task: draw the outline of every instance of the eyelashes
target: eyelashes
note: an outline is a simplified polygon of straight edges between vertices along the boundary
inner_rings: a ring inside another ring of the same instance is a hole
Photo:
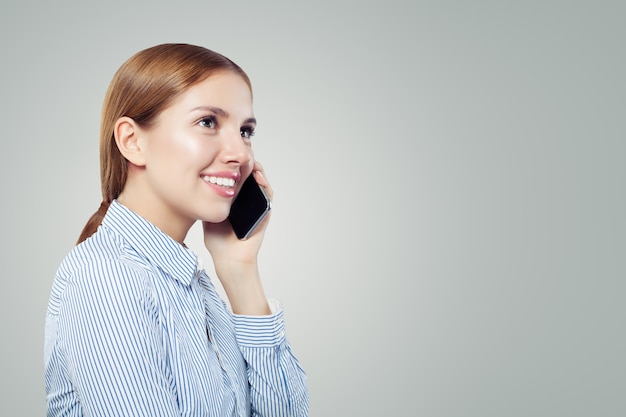
[[[198,124],[203,127],[210,128],[208,129],[213,129],[217,128],[217,120],[216,116],[210,115],[211,116],[206,116],[199,120]]]
[[[245,139],[250,139],[254,136],[255,132],[255,128],[252,126],[243,126],[240,130],[241,137]]]
[[[197,123],[199,125],[203,127],[208,129],[215,130],[218,128],[218,118],[214,115],[210,115],[201,118]],[[255,125],[245,125],[240,128],[240,134],[243,139],[251,139],[255,134]]]

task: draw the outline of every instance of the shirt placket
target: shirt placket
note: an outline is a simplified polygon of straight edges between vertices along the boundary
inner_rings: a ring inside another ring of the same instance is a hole
[[[199,289],[205,309],[205,322],[210,346],[217,358],[223,373],[225,385],[233,394],[234,407],[238,416],[245,417],[245,409],[241,403],[236,387],[233,385],[236,380],[232,374],[233,370],[228,366],[219,346],[214,324],[215,317],[209,296],[204,288],[209,288],[211,284],[206,283],[207,276],[201,270],[197,270],[196,277],[199,284],[201,280],[203,285],[199,285]]]

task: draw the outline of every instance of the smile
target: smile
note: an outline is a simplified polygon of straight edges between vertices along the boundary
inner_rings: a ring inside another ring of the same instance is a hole
[[[219,186],[231,188],[235,186],[236,181],[234,179],[214,176],[206,176],[206,175],[201,178],[205,181],[209,183],[219,185]]]

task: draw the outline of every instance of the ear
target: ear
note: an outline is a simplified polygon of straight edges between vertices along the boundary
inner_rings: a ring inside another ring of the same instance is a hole
[[[146,162],[145,157],[145,149],[143,149],[141,138],[141,129],[132,118],[124,116],[116,121],[114,128],[114,135],[117,146],[120,152],[128,161],[137,166],[145,166]]]

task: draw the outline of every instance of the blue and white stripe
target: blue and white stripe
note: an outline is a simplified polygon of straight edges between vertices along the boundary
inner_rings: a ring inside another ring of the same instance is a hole
[[[283,312],[279,307],[271,316],[234,316],[220,298],[195,254],[170,238],[144,219],[115,201],[111,205],[98,232],[72,250],[60,265],[52,288],[46,320],[45,367],[48,416],[308,416],[308,395],[305,375],[285,338]]]

